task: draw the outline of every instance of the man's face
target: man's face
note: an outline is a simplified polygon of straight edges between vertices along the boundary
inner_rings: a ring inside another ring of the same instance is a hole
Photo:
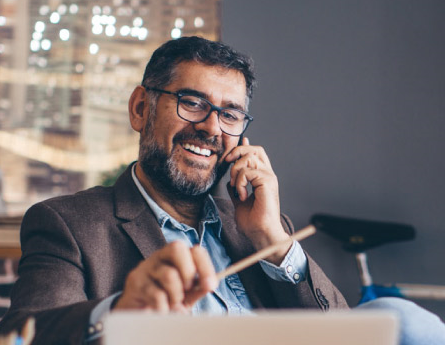
[[[144,172],[150,180],[165,192],[172,193],[179,197],[198,195],[205,193],[223,176],[229,166],[224,160],[227,154],[238,144],[239,138],[225,134],[220,129],[216,112],[212,113],[204,122],[195,124],[183,120],[177,114],[177,96],[160,93],[158,100],[155,114],[151,114],[146,110],[145,129],[141,136],[139,161]],[[163,89],[175,92],[181,91],[195,94],[205,98],[215,105],[221,107],[240,107],[245,108],[246,94],[246,88],[244,76],[238,71],[191,62],[182,62],[177,66],[174,81]],[[197,153],[197,147],[201,153]]]

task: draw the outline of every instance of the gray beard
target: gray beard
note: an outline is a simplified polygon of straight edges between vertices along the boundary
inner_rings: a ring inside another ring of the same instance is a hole
[[[186,199],[203,195],[208,194],[210,189],[217,184],[227,171],[229,164],[225,163],[216,163],[211,173],[207,178],[203,178],[196,174],[193,176],[189,176],[179,169],[175,155],[175,148],[172,153],[168,154],[157,144],[151,132],[149,130],[146,137],[140,141],[139,164],[144,172],[150,180],[160,191],[174,199]],[[197,133],[189,134],[179,132],[173,140],[174,143],[186,139],[197,139],[204,143],[209,144],[212,140],[204,138]],[[185,161],[188,166],[195,169],[207,169],[207,165],[186,159]],[[214,144],[218,162],[222,155],[223,149],[215,143]]]

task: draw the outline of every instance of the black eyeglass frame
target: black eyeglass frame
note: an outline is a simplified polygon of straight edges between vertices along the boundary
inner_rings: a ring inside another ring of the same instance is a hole
[[[221,131],[228,135],[237,137],[242,136],[248,127],[250,123],[254,118],[250,115],[241,110],[232,108],[214,106],[211,102],[206,99],[196,95],[178,92],[174,92],[162,89],[152,87],[144,86],[146,90],[149,90],[166,94],[174,95],[178,98],[177,105],[177,115],[182,119],[191,123],[200,123],[206,121],[213,111],[217,110],[218,121],[220,121],[219,118],[222,111],[229,109],[237,111],[245,115],[248,120],[243,130],[240,134],[234,134],[228,133],[222,129],[220,124]],[[198,121],[194,121],[187,119],[180,115],[179,110],[180,98],[186,96],[191,96],[196,97],[202,100],[207,103],[211,107],[208,113],[202,120]]]

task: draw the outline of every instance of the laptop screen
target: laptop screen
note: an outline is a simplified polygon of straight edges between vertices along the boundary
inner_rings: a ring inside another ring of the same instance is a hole
[[[248,344],[263,345],[370,345],[397,345],[398,321],[395,315],[386,312],[364,311],[348,311],[323,313],[312,311],[280,311],[266,312],[248,316],[203,316],[163,315],[147,312],[131,311],[133,312],[115,312],[110,314],[105,321],[104,345],[141,344],[182,345],[244,345]]]

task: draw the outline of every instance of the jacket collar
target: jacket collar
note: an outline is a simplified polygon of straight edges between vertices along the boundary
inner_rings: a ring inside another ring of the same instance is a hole
[[[155,217],[143,198],[136,186],[131,175],[131,170],[134,163],[132,163],[118,179],[113,187],[114,191],[114,201],[116,217],[123,220],[122,226],[123,230],[127,233],[141,253],[143,258],[147,258],[155,251],[163,247],[166,243],[165,239]]]

